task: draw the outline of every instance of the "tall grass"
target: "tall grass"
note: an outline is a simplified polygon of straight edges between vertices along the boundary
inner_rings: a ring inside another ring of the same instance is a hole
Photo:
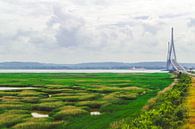
[[[173,88],[166,92],[159,95],[154,104],[154,105],[150,107],[150,110],[142,112],[139,116],[131,121],[122,123],[121,126],[116,126],[116,124],[114,124],[110,127],[117,129],[123,128],[124,129],[150,129],[148,128],[155,129],[170,129],[179,128],[185,123],[187,116],[187,110],[183,103],[187,92],[187,90],[191,83],[191,78],[187,75],[183,74],[178,77],[179,78],[179,82]]]
[[[65,120],[69,119],[73,117],[78,117],[82,115],[88,114],[89,113],[85,110],[81,108],[73,106],[66,106],[59,109],[61,110],[58,111],[53,115],[54,119],[59,120]]]

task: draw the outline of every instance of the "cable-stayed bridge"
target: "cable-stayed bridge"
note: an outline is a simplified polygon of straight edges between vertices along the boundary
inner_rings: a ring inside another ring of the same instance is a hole
[[[176,72],[187,73],[187,70],[177,62],[176,51],[175,52],[174,37],[174,31],[172,27],[171,32],[171,40],[172,41],[168,42],[168,47],[167,62],[167,70],[172,72]]]

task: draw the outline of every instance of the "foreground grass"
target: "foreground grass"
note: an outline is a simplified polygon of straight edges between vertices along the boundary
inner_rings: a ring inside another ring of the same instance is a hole
[[[170,74],[166,73],[140,74],[127,74],[105,73],[76,74],[64,73],[51,73],[13,74],[4,73],[6,74],[0,74],[0,86],[25,87],[34,87],[38,89],[7,91],[0,91],[0,128],[31,129],[54,129],[52,128],[59,129],[65,128],[72,129],[105,129],[110,127],[110,123],[125,118],[132,119],[139,114],[142,108],[147,102],[151,98],[157,95],[157,93],[172,83],[173,79]],[[32,118],[31,113],[33,112],[43,112],[49,114],[49,118]],[[90,111],[97,111],[101,112],[101,116],[91,116]],[[9,121],[5,122],[9,119]]]
[[[187,119],[187,109],[185,105],[184,104],[188,89],[191,84],[191,79],[188,75],[182,74],[178,77],[179,79],[178,83],[173,87],[173,88],[166,92],[162,94],[160,94],[153,105],[151,105],[150,109],[146,111],[144,111],[137,117],[133,120],[129,121],[123,121],[119,124],[122,126],[111,126],[116,129],[118,129],[116,128],[130,129],[170,129],[178,128],[176,129],[182,128],[185,123]]]
[[[188,96],[186,98],[186,103],[188,110],[188,119],[189,119],[185,125],[184,124],[183,129],[194,129],[195,127],[195,99],[194,101],[195,93],[195,77],[192,77],[192,84],[189,89],[188,92]]]

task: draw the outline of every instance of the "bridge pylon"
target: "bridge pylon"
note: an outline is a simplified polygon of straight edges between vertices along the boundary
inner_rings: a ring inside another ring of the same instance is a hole
[[[185,68],[180,65],[177,61],[176,53],[175,49],[174,38],[174,30],[175,29],[171,28],[171,40],[172,41],[168,42],[168,47],[167,62],[167,69],[168,71],[172,71],[173,73],[173,71],[182,72],[186,72]]]

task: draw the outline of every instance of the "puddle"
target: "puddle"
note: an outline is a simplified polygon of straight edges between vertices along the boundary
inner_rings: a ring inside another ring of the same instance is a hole
[[[17,90],[30,89],[37,89],[33,87],[0,87],[0,91],[5,90]]]
[[[30,114],[35,118],[45,118],[50,116],[47,114],[41,114],[34,112]]]
[[[90,112],[90,115],[94,116],[101,115],[101,113],[97,111],[92,111],[94,112]]]

